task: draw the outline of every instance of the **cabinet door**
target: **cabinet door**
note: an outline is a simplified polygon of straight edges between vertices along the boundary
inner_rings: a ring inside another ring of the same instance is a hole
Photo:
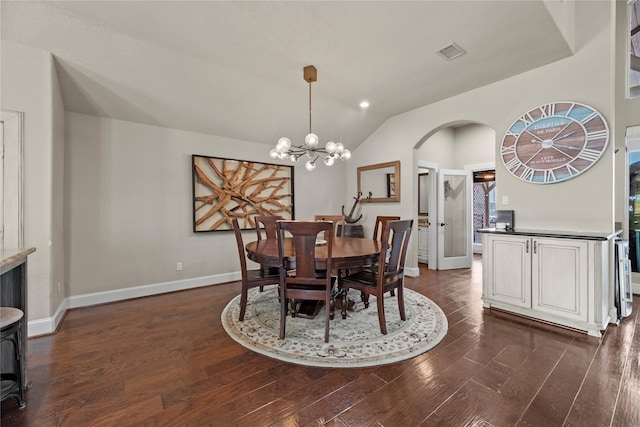
[[[568,239],[533,239],[532,290],[532,305],[535,310],[548,313],[575,320],[587,321],[588,313],[588,287],[587,242]]]
[[[487,235],[487,244],[491,246],[489,252],[483,255],[489,258],[486,265],[489,269],[487,276],[488,286],[485,290],[487,299],[491,301],[502,302],[517,306],[531,308],[531,239],[517,236],[499,236]]]
[[[419,227],[418,242],[418,260],[421,262],[428,262],[428,227]]]

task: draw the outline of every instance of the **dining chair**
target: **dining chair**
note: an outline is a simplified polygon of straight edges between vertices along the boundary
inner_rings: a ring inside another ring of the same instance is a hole
[[[315,221],[329,221],[334,222],[335,227],[336,237],[344,237],[345,231],[345,215],[315,215]]]
[[[373,240],[377,240],[383,235],[388,222],[392,221],[401,220],[400,216],[377,216],[376,219],[373,234]]]
[[[381,239],[384,233],[388,223],[391,221],[401,220],[400,216],[377,216],[376,219],[373,234],[373,240],[379,240],[379,235]],[[391,296],[395,296],[395,292],[392,288],[390,292]],[[371,267],[373,268],[377,268],[377,264]]]
[[[264,237],[267,239],[276,239],[276,221],[285,219],[283,216],[277,215],[266,216],[264,215],[259,215],[254,217],[256,228],[257,236],[258,240],[262,240],[263,236],[262,232],[264,229]]]
[[[329,342],[329,323],[331,314],[333,310],[332,295],[333,286],[336,279],[330,274],[332,266],[332,255],[334,223],[326,221],[279,221],[277,225],[278,251],[280,270],[280,290],[281,310],[279,339],[285,339],[287,308],[290,304],[292,317],[296,317],[296,306],[298,300],[307,300],[324,301],[325,307],[325,342]],[[326,270],[317,271],[315,257],[318,235],[323,231],[325,235],[327,256],[326,265]],[[289,233],[293,242],[295,257],[295,269],[287,271],[286,268],[292,267],[284,256],[285,232]]]
[[[343,306],[347,305],[346,296],[349,288],[361,291],[365,308],[369,307],[369,296],[373,294],[376,298],[381,334],[387,334],[384,306],[384,293],[393,290],[397,290],[398,305],[401,319],[406,320],[403,291],[404,269],[411,231],[413,224],[413,220],[394,221],[389,222],[382,236],[378,267],[377,270],[364,269],[339,278],[339,287],[347,292],[343,292]],[[391,252],[387,258],[387,251],[391,240]]]
[[[243,322],[246,310],[248,295],[248,290],[255,287],[260,287],[261,291],[265,285],[280,284],[280,278],[279,271],[276,271],[264,268],[248,270],[243,240],[237,218],[233,218],[232,223],[235,234],[240,262],[242,279],[242,283],[239,320]]]

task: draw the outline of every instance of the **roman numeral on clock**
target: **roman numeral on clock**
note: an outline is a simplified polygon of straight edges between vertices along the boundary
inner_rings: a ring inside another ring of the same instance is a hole
[[[544,175],[544,182],[554,182],[556,181],[556,177],[554,171],[552,170],[545,170]]]
[[[518,158],[516,156],[509,161],[505,163],[506,168],[513,172],[516,169],[522,164]]]
[[[501,149],[501,153],[503,156],[509,154],[515,154],[515,143],[514,145],[508,146],[502,146]]]
[[[530,181],[532,180],[535,172],[534,169],[532,169],[528,167],[524,167],[524,171],[520,174],[520,177],[525,180]]]
[[[594,162],[598,160],[601,154],[601,152],[597,150],[594,150],[586,148],[580,152],[576,158],[578,158],[592,162]]]
[[[608,132],[605,128],[605,130],[601,130],[590,132],[587,133],[587,139],[590,140],[606,138],[607,134],[608,136]]]
[[[542,106],[538,109],[541,111],[541,118],[549,117],[555,115],[555,104],[547,104]]]

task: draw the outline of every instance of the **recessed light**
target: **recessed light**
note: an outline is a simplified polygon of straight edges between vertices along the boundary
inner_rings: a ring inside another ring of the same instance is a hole
[[[369,102],[365,100],[366,101],[361,101],[359,105],[361,107],[359,108],[365,109],[369,107],[370,106]]]

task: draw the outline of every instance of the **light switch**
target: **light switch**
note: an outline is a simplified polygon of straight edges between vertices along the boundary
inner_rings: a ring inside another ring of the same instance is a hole
[[[502,196],[502,204],[504,205],[508,205],[509,203],[509,201],[508,196]]]

